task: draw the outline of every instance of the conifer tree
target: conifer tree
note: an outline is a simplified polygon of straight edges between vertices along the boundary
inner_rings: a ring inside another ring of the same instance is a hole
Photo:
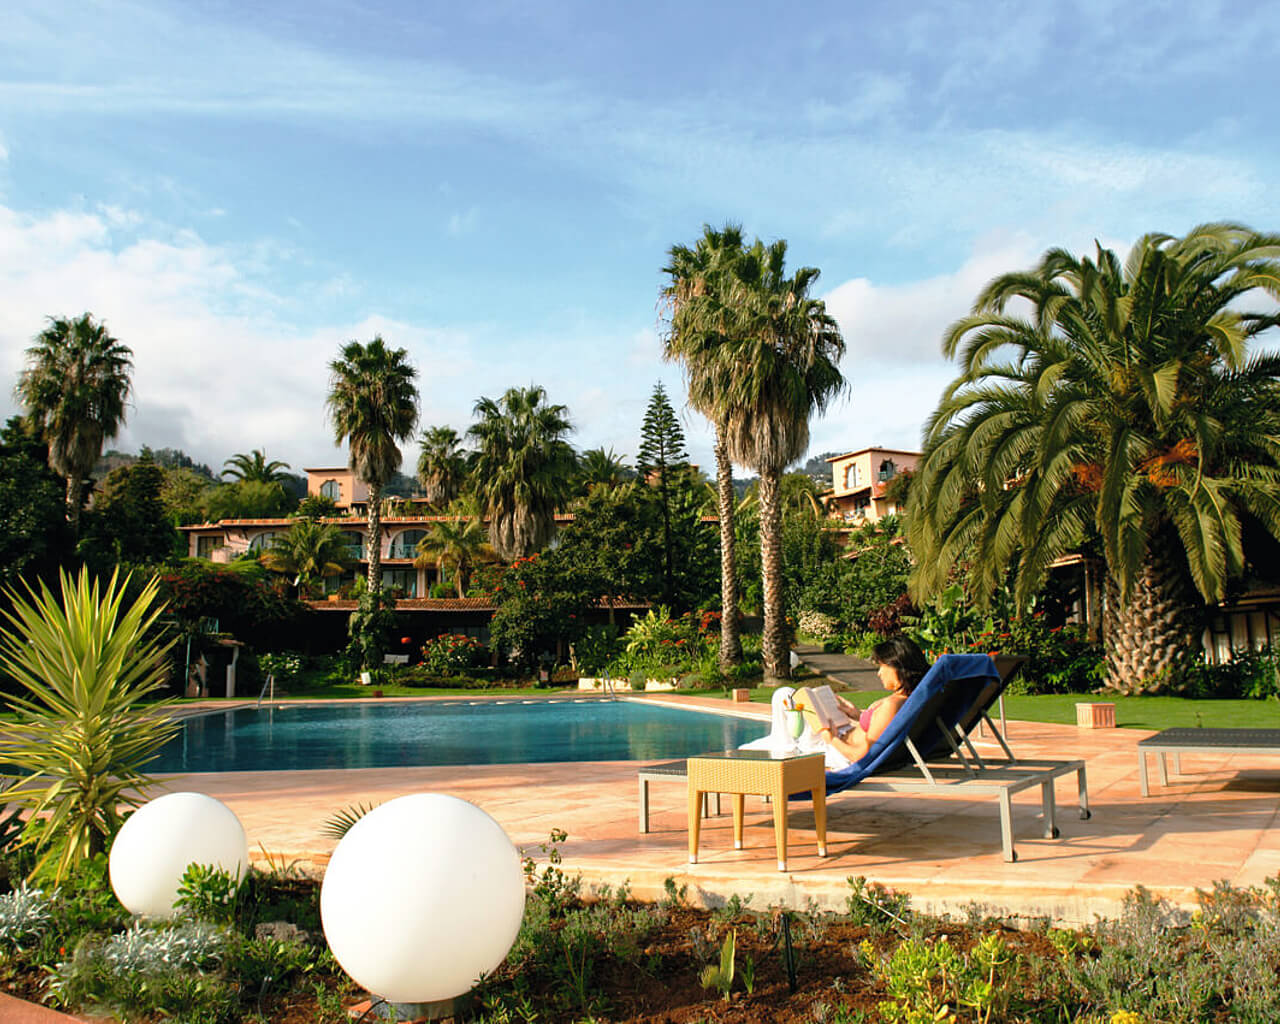
[[[677,416],[666,395],[663,385],[659,382],[655,386],[642,423],[641,442],[637,459],[637,469],[640,479],[656,489],[662,518],[663,563],[663,598],[669,605],[674,591],[672,557],[671,518],[671,485],[673,473],[688,469],[688,455],[684,435]]]

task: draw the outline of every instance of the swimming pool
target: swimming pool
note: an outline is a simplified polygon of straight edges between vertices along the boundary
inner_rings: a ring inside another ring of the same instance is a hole
[[[526,763],[535,762],[641,760],[682,757],[735,747],[768,732],[768,722],[626,701],[541,699],[321,705],[277,705],[206,714],[184,720],[182,731],[161,749],[159,759],[148,766],[148,772],[212,772]]]

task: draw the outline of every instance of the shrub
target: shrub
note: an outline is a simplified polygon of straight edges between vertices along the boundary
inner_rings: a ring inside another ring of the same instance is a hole
[[[427,670],[438,675],[451,675],[463,672],[481,660],[485,653],[485,649],[475,638],[462,634],[442,634],[427,641],[422,648],[423,663]]]
[[[1216,665],[1210,664],[1198,658],[1189,666],[1186,679],[1186,695],[1195,698],[1263,699],[1280,695],[1280,656],[1276,652],[1235,649],[1230,660]]]
[[[24,883],[11,892],[0,896],[0,946],[13,946],[21,950],[25,941],[40,937],[51,925],[53,917],[52,908],[53,898],[42,889],[29,887]]]
[[[273,676],[277,685],[283,687],[287,687],[295,681],[303,669],[303,656],[293,652],[282,652],[274,653],[268,652],[258,656],[258,668],[264,680],[268,676]]]
[[[24,830],[23,842],[32,843],[40,854],[35,870],[52,863],[55,884],[77,863],[104,849],[122,824],[120,806],[139,806],[155,782],[141,770],[180,726],[156,711],[165,704],[142,707],[137,702],[161,688],[166,674],[165,656],[173,641],[159,639],[156,581],[149,581],[131,606],[123,607],[128,580],[113,575],[104,588],[83,569],[76,579],[60,573],[61,602],[41,582],[39,595],[28,587],[28,599],[8,590],[13,609],[4,613],[12,628],[0,634],[0,663],[28,692],[10,699],[18,720],[0,728],[0,760],[20,768],[27,775],[5,793],[8,800],[26,807],[41,825]]]
[[[799,633],[820,640],[830,639],[837,635],[839,623],[835,617],[819,611],[806,610],[800,613],[797,626]]]

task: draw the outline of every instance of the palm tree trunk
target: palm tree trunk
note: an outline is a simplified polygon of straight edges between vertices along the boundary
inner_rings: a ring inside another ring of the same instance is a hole
[[[761,472],[759,479],[760,521],[764,617],[762,643],[765,685],[775,685],[790,679],[790,663],[784,617],[781,547],[781,512],[779,500],[779,472]]]
[[[1121,603],[1119,586],[1113,576],[1108,575],[1104,623],[1104,645],[1108,672],[1106,682],[1108,688],[1124,695],[1178,692],[1184,686],[1186,668],[1199,654],[1201,644],[1197,608],[1201,604],[1188,582],[1185,569],[1166,553],[1167,549],[1157,535],[1133,586],[1127,603]]]
[[[723,434],[717,424],[714,449],[717,469],[717,488],[721,554],[722,585],[721,604],[721,632],[719,656],[720,668],[725,669],[741,664],[743,659],[738,620],[738,593],[736,571],[736,538],[734,526],[735,496],[732,481],[732,468]]]
[[[67,476],[66,487],[67,520],[69,524],[73,540],[79,540],[79,533],[82,501],[81,496],[81,481],[78,473],[74,473]]]
[[[670,517],[670,499],[666,465],[659,466],[659,483],[662,518],[663,556],[663,602],[669,606],[674,603],[673,593],[672,547]]]
[[[369,593],[381,592],[382,573],[381,558],[381,486],[370,483],[369,487],[367,520],[368,526],[368,553],[369,559],[367,580]]]

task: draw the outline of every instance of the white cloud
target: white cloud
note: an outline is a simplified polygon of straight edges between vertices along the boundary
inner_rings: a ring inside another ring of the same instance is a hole
[[[975,245],[973,255],[956,271],[901,285],[878,285],[865,278],[856,278],[836,286],[824,297],[829,312],[837,319],[847,348],[843,367],[847,377],[855,375],[862,363],[893,367],[914,366],[924,362],[942,362],[940,343],[947,326],[970,311],[974,298],[987,282],[1000,273],[1031,267],[1041,253],[1028,236],[988,236]]]

